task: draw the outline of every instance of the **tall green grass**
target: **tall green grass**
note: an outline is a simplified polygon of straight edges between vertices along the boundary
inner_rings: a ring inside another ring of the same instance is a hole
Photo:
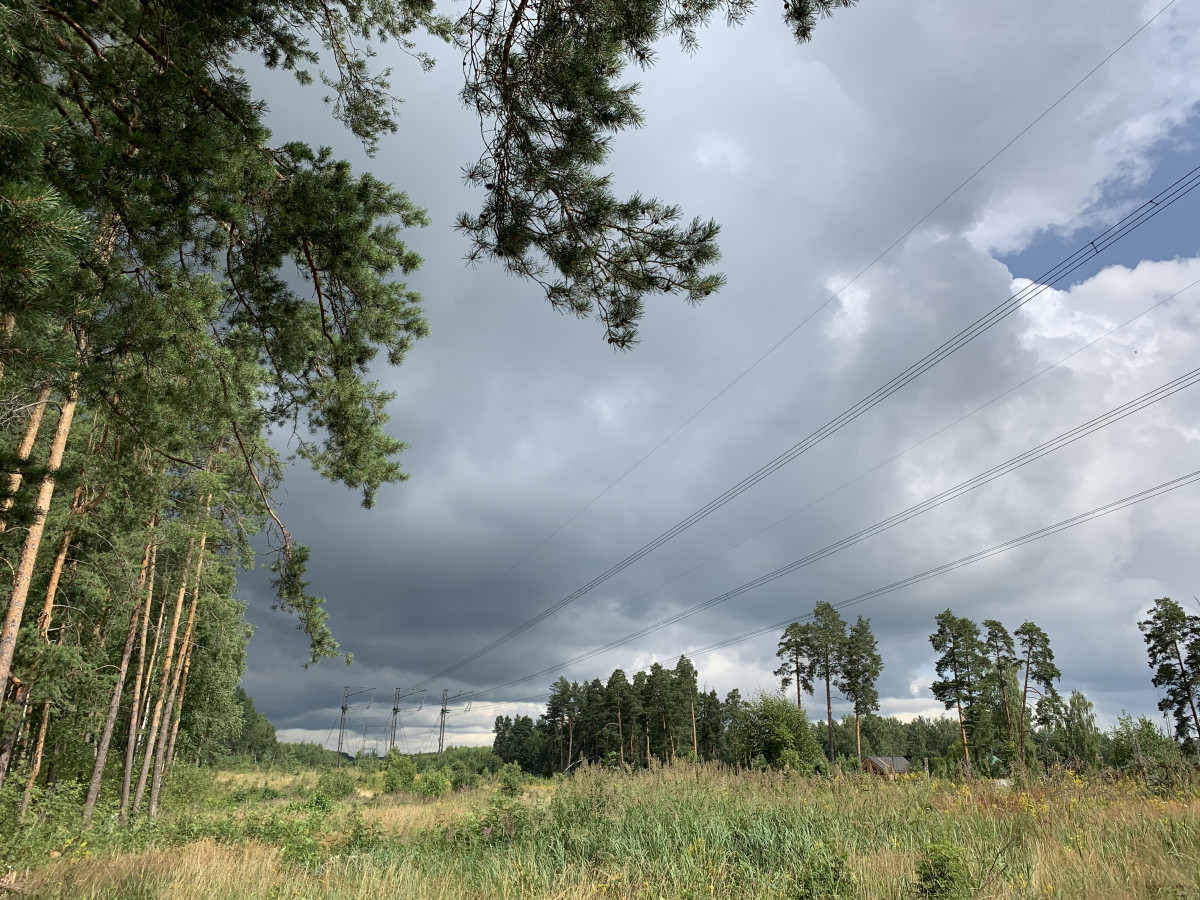
[[[40,860],[19,886],[26,896],[113,899],[131,897],[230,898],[286,897],[603,898],[764,898],[1140,898],[1167,900],[1200,897],[1200,801],[1190,781],[1154,789],[1132,780],[1086,782],[1068,774],[1050,783],[1020,786],[910,778],[885,781],[862,776],[827,779],[684,764],[638,773],[589,768],[554,782],[533,782],[520,793],[494,785],[440,799],[407,794],[379,795],[383,775],[360,781],[359,799],[335,803],[301,781],[289,797],[283,789],[225,797],[164,822],[134,846],[131,840]]]

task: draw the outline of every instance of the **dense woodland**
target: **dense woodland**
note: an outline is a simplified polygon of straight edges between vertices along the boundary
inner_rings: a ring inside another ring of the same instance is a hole
[[[875,715],[880,703],[875,685],[884,665],[868,620],[862,616],[850,627],[829,603],[818,603],[811,615],[788,626],[778,642],[780,693],[744,698],[736,688],[724,697],[700,687],[697,669],[684,655],[672,670],[657,664],[630,677],[618,668],[604,681],[570,682],[561,677],[552,685],[546,709],[536,721],[529,716],[497,717],[493,746],[498,758],[544,776],[585,763],[644,767],[683,758],[717,761],[739,767],[828,771],[832,764],[853,768],[867,755],[906,757],[914,767],[938,774],[1000,776],[1058,766],[1084,771],[1106,765],[1147,770],[1195,752],[1197,695],[1200,685],[1200,617],[1187,615],[1170,598],[1161,598],[1143,626],[1156,685],[1169,687],[1160,709],[1176,714],[1176,739],[1164,736],[1152,720],[1122,716],[1109,734],[1100,731],[1092,703],[1077,689],[1064,698],[1057,687],[1061,678],[1047,633],[1028,620],[1011,634],[999,620],[985,620],[981,625],[947,610],[937,616],[930,644],[937,655],[932,694],[952,714],[908,721]],[[805,693],[819,703],[823,717],[811,721],[803,706]],[[835,698],[853,710],[836,721],[832,710]]]

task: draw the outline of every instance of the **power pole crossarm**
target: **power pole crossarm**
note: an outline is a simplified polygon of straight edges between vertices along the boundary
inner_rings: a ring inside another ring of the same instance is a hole
[[[449,701],[473,693],[469,691],[464,691],[451,696],[448,689],[444,689],[442,695],[442,700],[439,723],[438,755],[439,759],[442,757],[444,749],[445,729]]]

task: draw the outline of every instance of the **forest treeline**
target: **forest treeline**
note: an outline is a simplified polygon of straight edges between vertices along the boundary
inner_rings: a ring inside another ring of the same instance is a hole
[[[643,767],[690,757],[744,767],[776,767],[825,772],[831,764],[856,768],[864,756],[906,757],[914,768],[945,774],[1007,775],[1018,769],[1036,772],[1049,765],[1088,771],[1105,765],[1143,770],[1179,764],[1195,750],[1197,693],[1200,683],[1200,617],[1186,615],[1172,600],[1161,598],[1143,625],[1157,684],[1177,686],[1159,708],[1177,713],[1175,738],[1163,734],[1152,720],[1122,715],[1107,734],[1098,727],[1093,704],[1077,689],[1063,697],[1058,688],[1061,678],[1047,634],[1030,620],[1011,632],[998,620],[973,621],[947,610],[936,616],[931,641],[937,674],[930,693],[951,715],[907,720],[880,716],[876,684],[884,665],[868,620],[861,616],[849,626],[829,603],[818,603],[808,620],[789,624],[778,641],[780,691],[746,698],[735,688],[722,699],[714,689],[702,690],[695,665],[683,655],[672,670],[657,663],[631,677],[617,668],[606,681],[574,682],[560,677],[551,687],[545,711],[539,716],[501,716],[495,720],[493,749],[501,760],[517,763],[527,772],[546,776],[584,763]],[[805,693],[824,706],[821,720],[810,720],[802,701]],[[835,720],[834,701],[852,711]]]

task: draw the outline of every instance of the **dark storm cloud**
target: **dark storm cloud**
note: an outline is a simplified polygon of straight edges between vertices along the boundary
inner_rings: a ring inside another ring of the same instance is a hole
[[[241,582],[258,630],[250,649],[246,687],[286,735],[324,740],[336,719],[344,683],[377,687],[375,706],[353,710],[358,726],[387,718],[392,688],[424,681],[548,607],[870,392],[1012,292],[1011,275],[991,254],[1018,249],[1037,236],[1113,220],[1112,185],[1137,188],[1153,150],[1187,120],[1200,93],[1195,13],[1175,9],[1139,37],[865,275],[602,497],[594,498],[826,300],[1137,28],[1148,15],[1139,3],[1123,2],[1097,18],[1084,3],[932,3],[860,7],[824,24],[813,45],[797,49],[769,11],[737,31],[712,30],[695,58],[664,48],[660,66],[644,76],[648,128],[618,140],[613,165],[619,190],[649,192],[721,222],[727,289],[695,310],[670,297],[651,302],[638,349],[623,355],[608,350],[595,323],[555,315],[533,289],[490,266],[464,267],[465,241],[450,228],[455,213],[479,201],[461,186],[458,169],[477,153],[477,129],[455,98],[457,67],[448,53],[432,76],[404,75],[401,132],[365,165],[431,209],[435,225],[409,236],[427,264],[410,282],[425,295],[433,332],[399,369],[377,375],[398,396],[390,409],[411,481],[383,490],[377,510],[361,511],[355,497],[295,467],[280,498],[297,537],[313,546],[312,587],[329,598],[331,626],[357,662],[300,669],[304,648],[291,623],[271,611],[261,572]],[[550,619],[428,688],[483,691],[575,655],[709,598],[892,514],[1178,375],[1195,355],[1195,298],[1183,297],[938,436],[930,436],[1198,276],[1200,263],[1184,261],[1105,272],[1066,293],[1049,294],[768,480]],[[1016,626],[1031,617],[1048,630],[1065,672],[1063,688],[1082,687],[1107,716],[1154,707],[1136,620],[1152,596],[1190,596],[1198,547],[1182,493],[846,611],[871,617],[887,665],[881,684],[884,713],[930,712],[931,617],[943,608]],[[1195,456],[1197,400],[1184,394],[941,509],[710,611],[567,670],[568,677],[589,679],[641,667],[917,573],[1183,473]],[[719,689],[772,687],[775,637],[771,635],[698,657],[701,680]],[[268,78],[276,135],[355,148],[312,115],[311,98]],[[548,675],[487,697],[452,723],[457,741],[485,740],[499,699],[535,696],[554,678]],[[402,714],[417,741],[437,715],[428,708]],[[825,499],[821,497],[929,437],[927,442]],[[594,499],[593,504],[508,574],[511,566]]]

